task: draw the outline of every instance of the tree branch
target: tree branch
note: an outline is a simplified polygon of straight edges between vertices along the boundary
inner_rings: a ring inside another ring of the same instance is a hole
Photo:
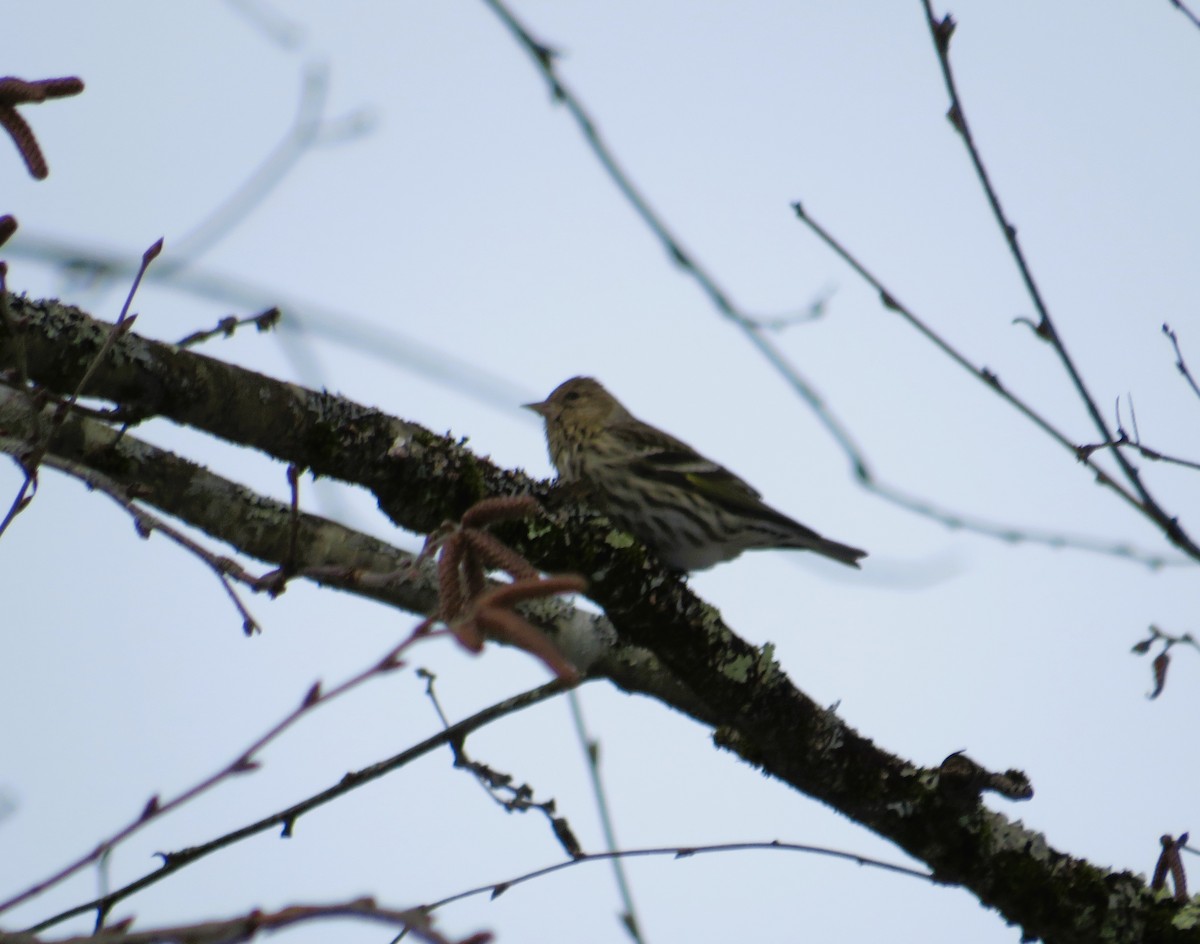
[[[589,581],[589,596],[604,609],[620,642],[650,650],[701,703],[701,720],[715,726],[714,741],[775,778],[835,808],[927,864],[939,882],[961,885],[1031,936],[1060,941],[1128,940],[1200,941],[1200,926],[1175,927],[1182,906],[1154,895],[1138,875],[1109,872],[1049,847],[1043,837],[988,809],[980,800],[980,779],[948,768],[923,768],[883,750],[795,688],[767,650],[752,647],[727,628],[716,611],[660,567],[640,546],[614,549],[607,520],[565,503],[555,489],[476,457],[459,444],[411,423],[326,393],[315,392],[129,333],[123,336],[90,382],[93,395],[186,424],[285,461],[370,488],[394,522],[425,534],[483,498],[531,494],[548,509],[550,521],[508,523],[495,528],[499,539],[543,570],[583,574]],[[29,378],[54,390],[72,390],[108,331],[75,308],[13,297],[10,305],[25,321]],[[0,346],[0,368],[9,366],[11,345]]]

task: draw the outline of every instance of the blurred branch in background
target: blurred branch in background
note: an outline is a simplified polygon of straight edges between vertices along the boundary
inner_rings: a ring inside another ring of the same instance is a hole
[[[294,20],[287,17],[275,6],[263,0],[225,0],[226,4],[258,31],[269,41],[285,51],[292,51],[298,48],[306,38],[304,28]]]
[[[338,118],[327,118],[325,112],[330,80],[329,67],[324,63],[310,62],[301,69],[301,85],[296,114],[280,140],[243,183],[232,191],[225,200],[183,236],[172,241],[172,250],[163,260],[164,278],[191,263],[229,234],[260,205],[302,159],[318,147],[341,144],[358,139],[370,133],[374,126],[374,116],[369,110],[361,108]]]
[[[1190,9],[1190,7],[1181,0],[1169,0],[1172,6],[1179,10],[1195,27],[1200,28],[1200,17]]]
[[[379,359],[494,409],[509,410],[539,393],[484,365],[478,365],[390,327],[385,328],[366,317],[290,296],[284,291],[192,265],[165,271],[160,265],[148,271],[145,282],[164,286],[242,312],[264,312],[277,307],[282,313],[274,333],[286,349],[301,381],[310,386],[323,386],[321,371],[304,366],[313,363],[312,341],[335,345]],[[127,278],[137,270],[137,261],[128,254],[55,237],[32,234],[25,228],[6,247],[6,255],[56,266],[72,279],[62,290],[69,291],[78,280],[88,281]]]

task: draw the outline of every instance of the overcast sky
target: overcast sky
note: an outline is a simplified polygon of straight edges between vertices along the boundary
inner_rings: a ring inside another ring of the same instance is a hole
[[[987,802],[1097,865],[1150,872],[1161,835],[1196,828],[1194,722],[1200,707],[1200,652],[1178,651],[1164,697],[1149,702],[1149,660],[1128,653],[1153,622],[1172,632],[1195,631],[1196,570],[954,532],[859,488],[847,456],[811,410],[678,266],[614,187],[521,48],[481,0],[281,4],[264,29],[259,4],[42,1],[7,8],[4,72],[29,79],[77,73],[88,85],[81,97],[24,109],[49,159],[51,178],[35,183],[0,142],[0,211],[16,214],[22,229],[6,250],[10,289],[66,298],[101,318],[116,318],[128,281],[70,279],[46,258],[89,251],[132,260],[161,235],[175,283],[150,280],[137,297],[138,333],[166,341],[278,302],[286,330],[209,343],[206,353],[358,400],[456,436],[501,465],[551,474],[537,418],[518,408],[574,374],[596,375],[635,412],[731,467],[783,512],[871,553],[861,574],[790,553],[753,553],[691,581],[745,639],[772,643],[795,684],[885,748],[927,766],[962,748],[991,769],[1024,768],[1037,791],[1030,803]],[[924,320],[1081,444],[1097,437],[1054,355],[1019,323],[1033,311],[957,135],[920,3],[516,2],[514,5],[534,34],[562,54],[557,65],[653,208],[747,313],[773,318],[826,299],[823,318],[769,336],[858,443],[880,480],[964,517],[1180,560],[1163,538],[1056,445],[899,319],[793,215],[799,200]],[[160,537],[141,542],[125,514],[72,481],[45,471],[38,497],[0,542],[6,632],[0,666],[1,896],[44,876],[136,815],[151,794],[178,792],[222,765],[295,704],[316,677],[332,683],[370,663],[412,627],[415,617],[296,584],[277,601],[249,600],[265,632],[250,640],[213,575]],[[1105,4],[960,1],[952,53],[969,120],[1061,333],[1109,421],[1131,395],[1143,440],[1166,453],[1200,457],[1200,403],[1174,369],[1166,321],[1200,371],[1196,88],[1200,88],[1200,33],[1166,0]],[[505,814],[442,752],[301,820],[291,841],[259,836],[122,903],[141,928],[363,894],[403,907],[554,862],[562,856],[543,820]],[[628,864],[646,940],[1016,941],[1020,935],[966,893],[807,855],[759,852]],[[713,748],[707,730],[661,706],[596,683],[583,690],[623,847],[779,838],[906,862],[899,850]],[[153,852],[192,845],[289,804],[438,730],[420,679],[404,672],[321,711],[266,752],[264,769],[221,788],[118,848],[108,870],[113,887],[154,868]],[[504,941],[623,941],[611,873],[596,863],[438,913],[448,935],[490,928]],[[559,699],[497,724],[468,741],[476,756],[554,798],[590,852],[603,844],[566,703]],[[416,651],[454,720],[547,678],[527,655],[491,648],[475,659],[439,639]],[[205,224],[278,148],[292,126],[307,74],[324,76],[324,123],[315,142],[233,228]],[[288,495],[282,466],[161,423],[138,432],[277,498]],[[364,494],[325,485],[303,491],[305,506],[414,549],[420,538],[392,528]],[[1200,531],[1195,472],[1153,465],[1144,474],[1169,512]],[[91,872],[1,920],[11,930],[94,895]],[[0,464],[0,499],[6,508],[21,476]],[[346,941],[386,941],[379,928],[338,928]],[[330,928],[307,928],[291,940],[326,940]]]

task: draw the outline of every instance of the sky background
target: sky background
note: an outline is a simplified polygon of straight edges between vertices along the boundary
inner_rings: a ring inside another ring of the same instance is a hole
[[[90,3],[44,1],[7,6],[4,73],[32,79],[76,73],[88,84],[82,97],[24,109],[48,157],[51,178],[36,183],[0,141],[0,211],[16,214],[22,229],[5,249],[11,289],[64,298],[109,321],[117,316],[128,282],[70,277],[52,259],[92,252],[131,260],[164,235],[160,273],[137,296],[138,332],[165,341],[279,303],[285,330],[209,343],[205,353],[346,396],[456,436],[501,465],[551,474],[537,417],[518,408],[576,373],[598,376],[631,410],[733,468],[786,514],[871,553],[861,574],[791,553],[752,553],[691,580],[745,639],[772,643],[795,684],[886,749],[926,766],[961,748],[990,769],[1023,768],[1037,791],[1030,803],[986,802],[1095,864],[1149,873],[1162,835],[1196,828],[1194,722],[1200,707],[1200,653],[1178,650],[1164,696],[1149,702],[1149,660],[1128,653],[1150,625],[1195,632],[1195,569],[996,540],[946,528],[864,492],[821,422],[669,257],[612,185],[526,55],[484,3]],[[944,117],[948,103],[919,3],[526,2],[513,9],[560,57],[559,68],[650,203],[744,310],[772,318],[828,297],[824,318],[770,336],[856,439],[880,479],[950,510],[1023,529],[1124,544],[1177,561],[1166,541],[1056,445],[902,322],[793,216],[798,199],[936,330],[1082,444],[1096,436],[1054,355],[1013,319],[1033,313],[959,141]],[[0,898],[53,871],[135,816],[152,793],[177,793],[227,762],[294,705],[317,677],[331,684],[369,664],[412,628],[415,617],[294,583],[278,601],[248,600],[265,631],[250,640],[213,575],[161,537],[141,542],[124,512],[69,479],[44,471],[39,496],[0,541],[5,620],[0,668]],[[968,118],[1060,331],[1107,417],[1132,394],[1142,439],[1170,455],[1200,456],[1200,403],[1175,371],[1165,321],[1200,371],[1196,88],[1200,86],[1200,32],[1170,5],[960,1],[952,54]],[[511,877],[562,857],[542,818],[503,814],[443,751],[300,820],[290,842],[264,835],[209,858],[119,905],[142,928],[366,894],[398,908]],[[811,856],[764,852],[628,863],[646,941],[771,939],[1017,942],[1020,934],[966,893]],[[599,682],[583,689],[622,847],[779,839],[906,861],[897,849],[716,749],[698,724]],[[321,710],[266,751],[263,770],[225,785],[119,847],[108,868],[113,887],[154,868],[153,852],[190,846],[294,802],[439,729],[421,679],[406,671]],[[492,928],[500,941],[624,941],[608,867],[594,863],[438,913],[447,935]],[[504,720],[469,739],[472,754],[554,798],[589,852],[603,843],[566,703],[558,699]],[[435,671],[444,708],[454,720],[547,679],[528,655],[491,648],[475,659],[441,639],[417,649],[411,663]],[[326,78],[324,134],[243,219],[210,242],[201,227],[280,146],[295,118],[306,73]],[[276,498],[288,496],[283,466],[162,422],[138,432]],[[304,506],[414,549],[363,493],[324,483],[302,489]],[[1196,473],[1155,464],[1143,473],[1168,510],[1197,531]],[[97,893],[92,871],[0,920],[14,930]],[[350,924],[337,930],[346,941],[387,941],[381,928]],[[0,495],[15,495],[21,476],[0,465]],[[328,927],[289,931],[291,940],[324,940]]]

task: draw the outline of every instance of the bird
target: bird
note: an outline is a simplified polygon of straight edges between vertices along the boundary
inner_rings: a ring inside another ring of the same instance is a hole
[[[544,401],[522,405],[543,417],[549,453],[560,483],[583,487],[598,509],[648,546],[668,568],[684,572],[703,570],[752,549],[786,548],[808,550],[855,568],[868,552],[826,538],[764,503],[759,492],[732,472],[671,435],[635,417],[595,379],[575,376],[559,385]]]

